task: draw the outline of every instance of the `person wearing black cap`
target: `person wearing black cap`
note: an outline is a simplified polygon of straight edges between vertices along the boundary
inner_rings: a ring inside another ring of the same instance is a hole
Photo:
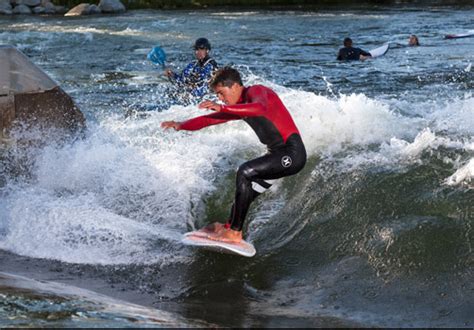
[[[352,39],[348,37],[344,39],[344,47],[339,50],[339,54],[338,55],[337,60],[343,61],[358,60],[364,60],[371,57],[371,54],[359,48],[352,47]]]
[[[196,59],[187,65],[181,73],[176,73],[169,69],[165,70],[165,75],[169,77],[171,81],[175,83],[180,87],[182,87],[194,97],[201,97],[208,93],[208,84],[214,71],[218,68],[218,66],[215,60],[208,55],[211,49],[211,45],[207,38],[198,38],[192,47],[194,50]]]

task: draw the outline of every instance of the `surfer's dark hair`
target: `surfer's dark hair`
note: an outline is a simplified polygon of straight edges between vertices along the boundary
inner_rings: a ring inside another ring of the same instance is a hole
[[[344,46],[347,47],[351,46],[352,44],[352,39],[348,37],[346,37],[343,42]]]
[[[231,67],[226,66],[216,71],[214,75],[209,84],[212,89],[213,89],[219,85],[221,85],[225,87],[231,87],[236,83],[242,86],[243,85],[241,77],[239,72],[235,69]]]

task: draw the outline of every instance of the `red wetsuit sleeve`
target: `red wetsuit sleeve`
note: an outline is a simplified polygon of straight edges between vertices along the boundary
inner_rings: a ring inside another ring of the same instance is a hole
[[[244,117],[253,117],[264,116],[267,110],[268,106],[267,98],[268,98],[266,89],[259,86],[255,86],[252,88],[248,88],[245,94],[245,99],[247,103],[240,103],[232,106],[226,105],[221,108],[221,112],[237,115]]]
[[[211,114],[190,119],[180,124],[179,130],[186,130],[190,131],[199,130],[205,127],[209,126],[223,123],[228,121],[233,120],[241,119],[241,117],[239,116],[227,113],[216,112]]]
[[[262,116],[262,115],[265,111],[265,107],[260,103],[248,103],[246,104],[238,104],[230,106],[226,105],[227,106],[222,106],[221,111],[221,112],[229,114],[237,115],[241,117],[251,117]]]

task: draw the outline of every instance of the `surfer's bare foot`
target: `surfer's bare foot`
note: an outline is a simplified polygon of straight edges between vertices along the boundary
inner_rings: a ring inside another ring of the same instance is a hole
[[[218,232],[223,229],[225,225],[221,223],[217,222],[213,223],[212,223],[196,231],[192,232],[193,234],[193,236],[206,237],[207,237],[208,234],[213,234]]]
[[[208,225],[199,230],[200,231],[207,233],[216,233],[223,229],[224,229],[225,225],[221,223],[217,222],[216,222]]]
[[[202,237],[207,238],[209,234],[214,234],[224,229],[225,229],[225,225],[221,223],[217,222],[214,222],[200,229],[193,232],[189,233],[189,235],[198,237]]]
[[[214,233],[209,233],[207,237],[210,239],[218,241],[227,242],[238,243],[243,240],[242,239],[242,231],[238,231],[230,229],[231,228],[225,228],[223,225],[222,229]]]

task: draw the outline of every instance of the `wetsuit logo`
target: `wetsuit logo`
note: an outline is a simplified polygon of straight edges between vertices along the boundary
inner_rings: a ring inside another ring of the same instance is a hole
[[[281,159],[281,163],[283,167],[287,168],[291,166],[292,164],[292,160],[290,156],[283,156]]]

